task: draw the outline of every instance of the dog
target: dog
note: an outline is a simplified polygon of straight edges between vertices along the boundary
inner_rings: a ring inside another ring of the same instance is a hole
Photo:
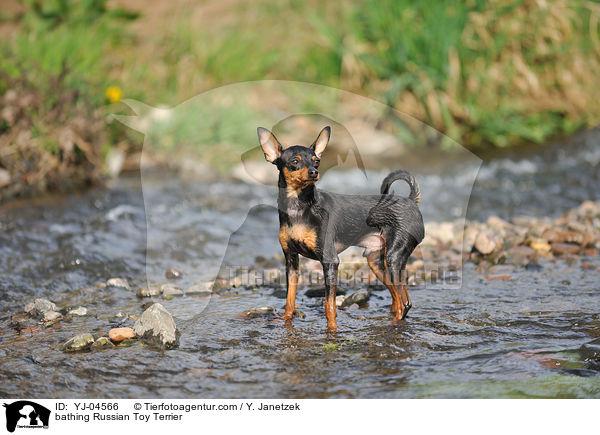
[[[322,262],[326,292],[325,307],[328,331],[337,331],[335,300],[339,260],[338,254],[351,246],[363,247],[369,266],[376,276],[390,291],[392,298],[391,310],[394,324],[405,318],[412,305],[406,288],[405,271],[407,260],[424,236],[423,218],[419,209],[420,189],[414,177],[406,171],[398,170],[391,173],[383,180],[379,195],[344,195],[317,190],[315,183],[320,179],[319,168],[321,157],[330,139],[332,129],[328,126],[322,129],[310,147],[295,145],[284,149],[273,133],[261,126],[257,130],[259,142],[266,160],[276,166],[279,171],[278,187],[279,239],[285,258],[287,289],[286,306],[282,321],[291,321],[294,314],[299,272],[299,255]],[[404,180],[410,186],[410,194],[406,199],[389,193],[390,185],[397,180]]]

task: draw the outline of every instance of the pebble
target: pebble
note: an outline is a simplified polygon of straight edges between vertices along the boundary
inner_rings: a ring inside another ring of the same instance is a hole
[[[490,231],[483,231],[478,234],[474,244],[475,249],[483,255],[487,255],[501,248],[502,244],[502,241],[499,236]]]
[[[543,267],[539,264],[536,262],[530,262],[525,265],[525,269],[529,271],[539,271],[543,269]]]
[[[151,344],[159,347],[163,349],[171,349],[178,346],[180,333],[177,328],[174,320],[170,313],[159,303],[155,303],[144,311],[138,320],[134,324],[133,328],[136,335]]]
[[[93,348],[114,347],[114,345],[108,337],[101,337],[94,341],[94,342],[91,346],[91,348]]]
[[[56,320],[62,317],[62,314],[58,312],[54,311],[49,311],[43,314],[43,321],[51,321]]]
[[[186,289],[185,294],[188,295],[208,295],[212,294],[212,282],[204,282],[204,283],[193,285],[190,287]]]
[[[579,253],[580,249],[578,245],[567,243],[552,243],[551,247],[553,254],[558,255],[573,255]]]
[[[581,355],[581,359],[585,361],[591,361],[600,362],[600,337],[590,342],[582,345],[579,349]]]
[[[183,273],[179,270],[173,267],[168,267],[165,273],[167,279],[172,279],[170,280],[182,278],[181,277],[183,276]]]
[[[271,295],[279,299],[286,299],[287,297],[287,289],[283,288],[275,288],[271,294]]]
[[[161,291],[161,286],[157,284],[152,284],[147,287],[145,287],[139,288],[136,294],[139,297],[154,297],[160,295]]]
[[[131,288],[127,280],[122,278],[111,278],[106,282],[106,286],[109,287],[122,288],[131,291]]]
[[[114,328],[109,331],[109,337],[111,341],[116,342],[120,342],[126,339],[135,337],[135,331],[131,328],[124,327],[122,328]]]
[[[183,292],[181,288],[173,284],[165,284],[161,286],[161,291],[162,295],[166,298],[175,296],[179,296],[183,295]]]
[[[526,246],[515,246],[508,250],[505,254],[506,258],[506,262],[513,264],[522,265],[526,265],[530,260],[530,259],[535,257],[536,251],[532,247]]]
[[[359,305],[363,305],[367,303],[370,297],[369,293],[366,289],[362,289],[352,293],[345,297],[342,303],[342,307],[347,307],[355,304]],[[336,302],[337,304],[337,299]]]
[[[573,231],[554,228],[550,228],[542,233],[542,238],[546,240],[552,244],[557,243],[562,243],[567,242],[576,243],[581,245],[584,239],[583,234]]]
[[[57,306],[53,303],[46,299],[39,298],[34,300],[34,302],[28,303],[24,308],[24,312],[31,315],[31,316],[38,317],[42,318],[48,312],[52,312],[57,311]]]
[[[86,350],[90,348],[95,341],[93,335],[89,333],[81,333],[72,338],[60,346],[61,350],[68,352],[72,352]]]
[[[511,279],[513,275],[507,274],[503,275],[487,275],[484,277],[488,280],[498,280],[507,281]]]
[[[238,318],[251,319],[261,317],[267,317],[276,315],[276,311],[274,307],[268,306],[252,309],[246,311],[235,317]]]
[[[88,311],[87,308],[81,306],[74,309],[69,310],[67,313],[68,315],[77,316],[83,316],[87,315]]]
[[[530,242],[530,247],[536,251],[541,252],[548,252],[552,249],[549,243],[543,239],[536,239]]]
[[[306,317],[306,314],[302,311],[298,309],[295,309],[294,312],[294,317],[297,317],[303,319]]]
[[[325,288],[323,287],[314,287],[312,288],[308,288],[305,292],[305,296],[309,297],[310,298],[325,297]],[[345,295],[346,293],[346,289],[339,287],[336,290],[336,295]]]

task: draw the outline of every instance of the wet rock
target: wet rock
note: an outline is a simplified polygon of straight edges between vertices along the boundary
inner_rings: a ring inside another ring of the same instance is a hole
[[[173,267],[170,267],[166,270],[165,274],[167,279],[171,279],[172,280],[181,278],[183,275],[183,273],[179,270]]]
[[[512,264],[525,265],[530,261],[530,259],[535,257],[536,251],[532,247],[524,246],[515,246],[506,251],[506,261],[512,263]]]
[[[67,312],[68,315],[75,316],[83,316],[87,315],[88,312],[87,308],[80,306],[78,308],[72,309]]]
[[[286,299],[287,297],[287,289],[283,288],[275,288],[271,294],[271,295],[279,299]]]
[[[475,240],[474,246],[477,251],[484,255],[490,254],[498,250],[502,247],[502,241],[500,237],[496,234],[490,231],[481,231],[477,236]]]
[[[123,312],[118,312],[116,316],[111,321],[110,319],[109,324],[118,327],[122,325],[130,320],[130,316],[127,313]]]
[[[512,224],[513,224],[518,227],[525,228],[531,227],[535,225],[535,220],[536,218],[529,216],[513,216],[510,220]]]
[[[507,281],[511,279],[512,277],[513,276],[509,274],[506,274],[502,275],[487,275],[484,277],[488,280],[498,280]]]
[[[131,287],[126,279],[118,278],[111,278],[106,282],[106,286],[108,287],[121,288],[126,290],[131,291]]]
[[[530,262],[525,265],[525,269],[529,271],[540,271],[544,268],[541,265],[536,262]]]
[[[100,337],[92,343],[91,348],[95,349],[107,347],[114,347],[114,345],[108,337]]]
[[[194,285],[186,289],[185,294],[188,295],[208,295],[212,294],[212,290],[213,284],[212,282],[205,282],[203,283]]]
[[[550,228],[542,233],[542,238],[546,240],[551,244],[558,243],[575,243],[581,245],[584,241],[584,235],[580,233],[573,231],[554,228]]]
[[[143,312],[139,319],[135,322],[133,327],[135,334],[151,344],[156,345],[164,349],[171,349],[177,347],[179,343],[179,332],[171,315],[160,303],[155,303]]]
[[[511,230],[512,226],[510,223],[496,216],[490,216],[487,220],[486,224],[490,228],[498,232],[504,237],[506,236],[507,232]]]
[[[469,223],[465,229],[463,235],[463,243],[462,245],[463,251],[468,253],[472,251],[475,241],[480,230],[475,224]]]
[[[572,220],[571,220],[566,223],[568,229],[579,233],[583,234],[587,233],[591,231],[590,227],[580,222]]]
[[[580,249],[578,245],[567,243],[552,243],[551,247],[553,254],[561,256],[562,255],[574,255],[579,253]]]
[[[109,331],[109,337],[111,341],[116,342],[120,342],[126,339],[135,337],[135,333],[133,329],[131,328],[123,327],[125,328],[114,328]]]
[[[584,201],[577,210],[577,214],[581,217],[590,219],[591,218],[596,217],[600,215],[600,202],[588,201]]]
[[[435,244],[435,240],[443,244],[447,244],[451,243],[455,236],[454,225],[450,222],[429,222],[425,224],[425,237],[430,241],[424,240],[423,243],[428,244]]]
[[[266,317],[275,316],[276,312],[275,308],[269,306],[261,307],[260,308],[252,309],[246,311],[235,317],[237,318],[250,319],[261,317]]]
[[[488,268],[486,272],[490,275],[506,275],[511,274],[515,271],[516,267],[512,265],[503,264],[499,265],[495,265]]]
[[[161,292],[163,296],[163,297],[167,298],[175,296],[179,296],[183,295],[183,292],[181,288],[173,284],[165,284],[161,286]]]
[[[550,244],[544,239],[538,238],[534,238],[529,240],[529,246],[533,249],[538,252],[545,253],[550,252],[551,248]]]
[[[585,344],[580,347],[579,352],[581,356],[581,360],[588,361],[600,362],[600,338],[599,338]]]
[[[366,304],[368,301],[370,296],[367,290],[361,289],[346,296],[342,304],[342,307],[347,307],[356,304],[360,306]]]
[[[143,287],[139,289],[135,294],[139,297],[154,297],[160,295],[161,291],[161,286],[157,284],[152,284],[147,287]]]
[[[28,304],[24,307],[24,312],[34,317],[39,318],[43,318],[46,313],[53,312],[57,312],[57,306],[53,303],[46,299],[39,298]]]
[[[305,297],[306,296],[310,298],[325,297],[325,288],[323,287],[311,287],[313,288],[308,288],[305,293]],[[336,295],[344,295],[346,294],[346,290],[344,288],[338,287],[336,290]]]
[[[121,347],[129,347],[135,344],[136,344],[136,340],[129,338],[128,338],[116,344],[116,346]]]
[[[303,319],[306,318],[306,314],[302,311],[298,309],[295,309],[294,312],[293,316],[296,317]]]
[[[43,318],[42,320],[48,322],[60,319],[61,317],[62,319],[62,314],[56,311],[49,311],[44,313]]]
[[[86,350],[90,348],[95,341],[93,335],[89,333],[82,333],[77,335],[61,345],[60,349],[67,352],[72,352]]]

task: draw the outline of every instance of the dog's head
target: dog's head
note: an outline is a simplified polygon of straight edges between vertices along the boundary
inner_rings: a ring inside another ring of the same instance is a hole
[[[316,182],[319,178],[319,172],[320,158],[328,143],[330,138],[331,128],[328,126],[323,128],[311,146],[307,146],[295,145],[284,149],[273,133],[266,129],[259,127],[257,131],[260,145],[264,153],[266,160],[276,165],[285,178],[288,193],[297,195],[303,189]]]

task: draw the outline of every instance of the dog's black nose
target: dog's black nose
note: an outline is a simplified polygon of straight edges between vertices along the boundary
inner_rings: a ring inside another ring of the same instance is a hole
[[[317,178],[318,176],[318,170],[317,170],[314,168],[310,168],[308,171],[308,173],[309,177],[313,178]]]

